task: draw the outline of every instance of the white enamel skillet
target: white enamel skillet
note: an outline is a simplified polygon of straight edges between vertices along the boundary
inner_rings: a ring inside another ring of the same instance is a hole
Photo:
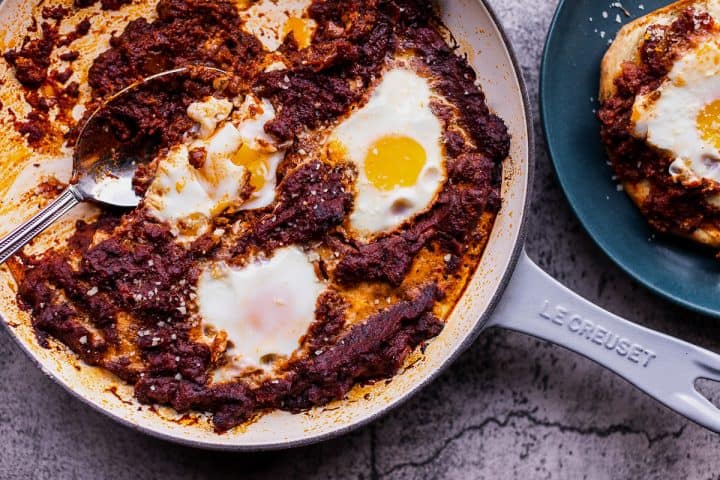
[[[580,298],[540,270],[524,253],[524,222],[528,211],[529,187],[533,171],[533,136],[527,96],[512,50],[490,9],[478,0],[447,0],[439,2],[443,19],[478,73],[490,106],[506,121],[513,137],[511,157],[506,163],[503,184],[503,205],[481,265],[440,336],[432,341],[424,354],[415,354],[410,367],[390,381],[355,389],[346,400],[299,415],[275,411],[249,425],[222,435],[215,434],[204,415],[179,415],[169,409],[141,406],[133,400],[131,389],[106,372],[81,364],[60,345],[47,350],[38,346],[26,315],[15,306],[13,283],[6,270],[0,273],[5,281],[0,282],[0,312],[12,335],[43,371],[78,398],[121,423],[148,434],[185,445],[218,450],[251,451],[288,448],[332,438],[371,422],[395,407],[428,384],[487,328],[500,327],[532,335],[575,351],[612,370],[671,409],[716,432],[720,432],[720,412],[695,390],[694,383],[699,377],[720,380],[720,356],[703,349],[625,321]],[[33,13],[25,0],[6,0],[0,7],[0,22],[8,27],[6,38],[20,34]],[[10,212],[1,220],[11,226],[20,220]],[[70,167],[60,160],[56,166],[59,176]],[[106,35],[94,44],[108,41]],[[22,211],[22,201],[13,212]],[[143,6],[145,14],[153,9]]]

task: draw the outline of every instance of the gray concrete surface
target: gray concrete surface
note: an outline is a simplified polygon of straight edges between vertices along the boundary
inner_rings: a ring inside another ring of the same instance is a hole
[[[0,333],[0,478],[45,479],[217,479],[234,478],[387,479],[469,478],[626,479],[720,479],[720,437],[685,421],[594,364],[556,347],[514,333],[487,332],[447,373],[403,407],[369,427],[336,441],[290,452],[249,455],[218,454],[191,450],[145,437],[113,423],[72,398],[46,378],[25,357],[3,329]],[[648,326],[720,351],[720,322],[693,315],[658,298],[636,285],[603,256],[574,219],[557,185],[539,135],[538,163],[528,245],[529,252],[547,271],[583,295],[614,312]],[[492,0],[517,49],[535,104],[542,42],[556,2],[541,0]]]

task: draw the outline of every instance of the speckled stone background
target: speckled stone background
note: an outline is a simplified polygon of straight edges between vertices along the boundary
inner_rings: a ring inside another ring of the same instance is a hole
[[[0,333],[0,479],[226,479],[246,478],[321,479],[537,478],[560,479],[720,479],[720,438],[673,414],[610,373],[567,351],[517,334],[489,331],[447,372],[407,404],[367,428],[332,442],[288,452],[246,455],[210,453],[179,447],[143,436],[118,425],[75,400],[36,369],[3,329]],[[542,143],[541,129],[537,120],[538,164],[527,246],[530,254],[543,268],[581,294],[617,314],[720,352],[720,321],[699,317],[661,300],[631,281],[598,250],[574,219],[557,184]],[[508,31],[518,53],[534,105],[537,101],[538,72],[544,37],[557,2],[553,0],[490,0]]]

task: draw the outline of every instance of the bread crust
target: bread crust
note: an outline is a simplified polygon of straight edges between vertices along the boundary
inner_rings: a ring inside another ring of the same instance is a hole
[[[707,11],[714,19],[720,19],[720,0],[680,0],[667,6],[654,11],[624,26],[619,32],[604,56],[601,65],[599,100],[603,102],[615,96],[617,92],[616,80],[622,73],[624,63],[629,62],[635,63],[639,62],[639,52],[647,30],[652,25],[668,25],[675,21],[681,13],[689,7],[693,8],[699,11]],[[706,222],[690,233],[678,230],[671,233],[714,248],[720,248],[720,226],[713,223]],[[644,178],[635,182],[624,180],[621,185],[634,203],[641,209],[651,195],[654,187],[653,182]]]
[[[599,100],[604,101],[615,95],[616,91],[615,80],[621,73],[623,62],[635,62],[639,61],[638,52],[648,27],[657,24],[667,25],[673,22],[684,9],[691,7],[699,9],[708,10],[709,3],[718,3],[714,2],[691,0],[680,0],[672,4],[654,11],[627,24],[621,29],[607,51],[602,61],[601,67],[600,90]]]

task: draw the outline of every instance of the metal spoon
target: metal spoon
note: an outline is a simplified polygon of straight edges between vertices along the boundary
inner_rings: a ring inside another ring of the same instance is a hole
[[[65,214],[80,203],[89,201],[108,206],[131,208],[137,207],[141,200],[133,188],[133,179],[139,166],[150,163],[156,154],[156,147],[150,139],[123,143],[105,126],[100,126],[101,117],[100,113],[112,103],[121,102],[131,92],[140,87],[171,76],[180,76],[203,70],[228,75],[224,71],[210,67],[191,66],[167,71],[153,75],[133,84],[110,97],[91,114],[78,135],[73,157],[73,180],[66,190],[30,220],[14,230],[0,241],[0,264],[4,263],[13,255]]]

